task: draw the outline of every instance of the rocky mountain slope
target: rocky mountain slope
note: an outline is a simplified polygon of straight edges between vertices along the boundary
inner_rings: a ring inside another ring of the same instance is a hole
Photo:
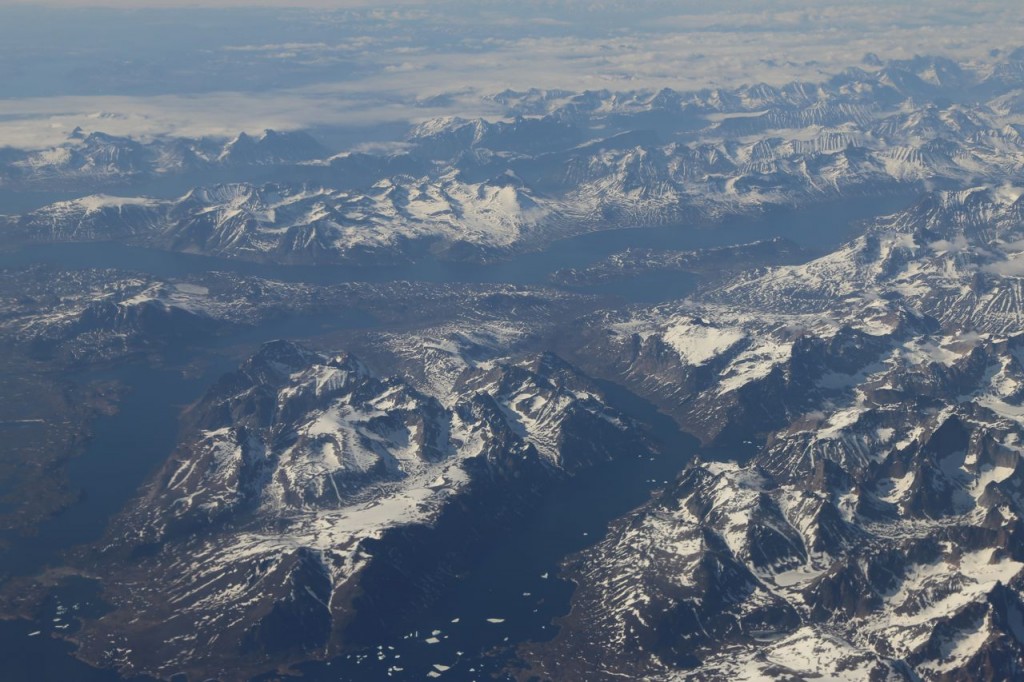
[[[267,344],[236,371],[223,377],[186,415],[182,444],[145,493],[114,525],[108,545],[91,560],[104,581],[115,612],[86,626],[79,637],[86,658],[127,671],[166,675],[191,670],[237,675],[239,670],[337,654],[346,644],[345,628],[355,616],[353,598],[372,599],[374,586],[362,586],[361,575],[378,562],[392,562],[407,549],[409,526],[423,527],[431,543],[431,528],[444,516],[471,514],[472,524],[496,524],[551,482],[610,458],[647,452],[649,447],[637,426],[603,402],[600,388],[556,356],[544,354],[514,362],[470,361],[449,395],[429,395],[397,376],[379,376],[352,354],[322,354],[283,341]],[[388,588],[408,591],[410,600],[429,601],[429,587],[447,579],[446,566],[420,563],[410,584]],[[473,552],[473,540],[464,537],[462,551]]]
[[[555,646],[537,648],[542,671],[552,675],[647,676],[658,679],[800,679],[823,674],[839,679],[1009,680],[1021,675],[1024,652],[1021,534],[1021,412],[1020,310],[1011,293],[1021,284],[1012,266],[1024,224],[1018,191],[978,189],[931,194],[910,209],[879,221],[865,235],[837,251],[808,263],[747,273],[689,303],[636,312],[607,322],[582,355],[611,359],[621,376],[670,410],[710,448],[652,502],[618,524],[604,541],[568,564],[580,586]],[[587,655],[566,657],[557,652],[580,650]]]

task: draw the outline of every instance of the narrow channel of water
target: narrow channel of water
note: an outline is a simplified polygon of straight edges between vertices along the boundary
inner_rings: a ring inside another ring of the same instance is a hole
[[[82,496],[62,512],[40,524],[36,533],[15,543],[10,550],[0,553],[0,563],[7,574],[24,575],[57,561],[61,552],[71,547],[99,539],[108,521],[135,493],[146,477],[169,455],[175,444],[178,414],[181,408],[200,394],[205,377],[186,379],[179,371],[133,364],[80,378],[85,380],[102,379],[118,381],[129,391],[119,405],[116,415],[98,417],[93,423],[91,437],[83,453],[69,461],[67,472],[74,488],[82,491]]]
[[[181,368],[194,354],[232,347],[251,350],[268,341],[280,338],[308,338],[334,330],[371,327],[377,323],[372,316],[357,310],[338,314],[325,314],[275,320],[255,328],[245,329],[170,353],[166,366],[157,367],[134,361],[107,370],[83,373],[71,379],[81,383],[99,380],[115,381],[128,391],[115,414],[96,418],[84,452],[69,462],[67,473],[73,487],[82,491],[82,496],[65,510],[42,523],[30,537],[6,536],[9,545],[0,549],[0,575],[26,575],[59,561],[61,553],[73,547],[99,540],[110,519],[137,493],[140,486],[169,456],[177,443],[179,414],[185,406],[199,398],[207,387],[221,375],[236,368],[240,358],[235,355],[204,354],[209,363],[200,375],[186,375]]]
[[[443,283],[499,283],[549,286],[552,273],[565,268],[581,268],[628,248],[688,250],[726,246],[779,237],[789,239],[803,247],[818,250],[839,245],[856,234],[858,221],[891,212],[908,204],[909,198],[903,195],[865,200],[844,199],[800,209],[779,208],[755,219],[732,219],[714,227],[663,227],[604,230],[557,241],[541,251],[516,255],[500,262],[485,264],[443,261],[429,256],[408,264],[367,266],[339,265],[279,265],[232,260],[109,243],[87,243],[32,244],[0,253],[0,268],[43,263],[69,270],[103,267],[145,272],[156,277],[184,277],[215,271],[287,281],[326,285],[345,282],[368,282],[417,281]],[[660,280],[647,283],[642,279],[609,286],[609,292],[639,302],[670,300],[690,292],[697,279],[684,273],[675,273],[670,287]]]

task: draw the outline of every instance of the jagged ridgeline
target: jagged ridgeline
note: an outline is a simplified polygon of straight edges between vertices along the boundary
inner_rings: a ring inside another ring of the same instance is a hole
[[[488,259],[514,251],[535,249],[557,238],[601,229],[702,222],[839,197],[875,196],[921,189],[1000,185],[1020,171],[1024,142],[1020,120],[1021,55],[1019,51],[967,67],[942,58],[919,58],[847,70],[824,81],[680,92],[539,91],[507,92],[494,98],[511,120],[495,122],[444,117],[411,129],[399,152],[330,154],[305,133],[265,133],[231,140],[164,138],[143,142],[97,133],[74,133],[66,143],[45,151],[9,151],[0,167],[0,186],[41,190],[74,187],[101,192],[10,217],[5,231],[11,241],[118,240],[176,250],[252,260],[305,263],[406,258],[429,251],[456,259]],[[175,198],[112,197],[102,191],[141,182],[170,187],[183,176],[203,185]]]

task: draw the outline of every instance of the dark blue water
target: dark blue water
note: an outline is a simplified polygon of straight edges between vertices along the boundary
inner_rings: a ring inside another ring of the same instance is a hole
[[[6,536],[8,544],[0,552],[0,572],[6,575],[26,575],[59,563],[62,553],[83,543],[99,540],[111,517],[134,495],[143,481],[166,459],[174,447],[179,409],[197,397],[203,388],[202,378],[188,379],[178,372],[141,365],[130,365],[82,379],[119,379],[129,390],[116,415],[97,418],[86,450],[68,465],[68,474],[75,488],[82,491],[82,496],[62,512],[39,525],[38,532],[29,537]],[[88,581],[73,579],[55,589],[31,620],[0,621],[0,678],[14,680],[113,682],[123,679],[112,671],[98,671],[71,656],[74,646],[55,637],[72,633],[78,628],[78,619],[96,617],[104,610],[97,596],[97,586]]]
[[[79,618],[98,618],[107,610],[97,596],[98,588],[95,583],[78,578],[72,578],[52,592],[39,607],[35,620],[0,621],[0,679],[8,680],[50,682],[150,682],[151,678],[145,677],[125,678],[112,671],[93,668],[73,657],[73,645],[53,636],[73,634],[79,627]]]
[[[128,395],[121,401],[117,415],[100,417],[94,423],[90,440],[83,454],[71,460],[67,473],[76,488],[83,491],[82,497],[62,512],[43,523],[28,541],[17,542],[12,551],[0,553],[0,565],[7,574],[24,575],[56,561],[63,549],[99,539],[109,518],[134,494],[140,484],[169,454],[174,445],[179,410],[201,393],[201,379],[186,379],[178,372],[141,365],[130,365],[86,378],[116,380],[128,387]]]
[[[190,347],[184,347],[165,353],[166,365],[158,367],[135,361],[109,370],[82,373],[69,379],[81,383],[99,380],[116,382],[128,391],[114,415],[98,417],[94,422],[85,451],[68,464],[68,476],[75,489],[83,491],[81,497],[61,513],[42,523],[31,537],[6,536],[10,547],[0,549],[0,575],[26,575],[58,562],[62,552],[75,546],[99,540],[109,520],[137,491],[142,482],[166,460],[177,442],[178,416],[183,408],[200,397],[207,386],[223,374],[236,368],[240,357],[264,342],[280,338],[307,338],[338,329],[366,328],[375,325],[373,316],[357,311],[280,319]],[[182,371],[181,367],[200,352],[207,363],[200,373]]]

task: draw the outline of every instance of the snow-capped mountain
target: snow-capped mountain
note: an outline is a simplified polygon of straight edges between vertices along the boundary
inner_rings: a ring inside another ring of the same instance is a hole
[[[484,523],[527,503],[534,490],[598,461],[649,451],[645,439],[634,423],[603,403],[600,390],[586,377],[554,355],[545,354],[514,362],[468,362],[453,395],[431,396],[396,376],[380,377],[352,354],[322,354],[283,341],[266,344],[236,371],[223,377],[186,415],[182,444],[142,497],[116,522],[108,545],[96,558],[95,568],[112,579],[109,585],[143,582],[162,586],[156,591],[109,592],[118,613],[150,624],[133,630],[128,648],[140,653],[115,661],[124,670],[168,674],[184,670],[230,670],[259,665],[269,655],[278,660],[327,656],[345,646],[345,627],[353,616],[352,599],[375,588],[361,586],[360,575],[377,562],[391,562],[409,538],[403,529],[415,526],[429,530],[442,515],[482,514],[474,523]],[[105,653],[125,635],[113,626],[120,617],[91,624],[83,638],[86,657],[107,664],[115,663]],[[427,583],[444,579],[444,565],[418,567]],[[462,538],[463,551],[472,552],[472,542]]]
[[[221,140],[161,137],[145,142],[124,137],[75,129],[62,144],[42,150],[5,150],[4,165],[0,173],[0,185],[35,189],[59,186],[63,189],[76,186],[99,187],[148,178],[216,169],[292,164],[324,157],[327,151],[309,135],[303,132],[280,132],[267,129],[256,137],[243,133],[226,142]]]
[[[1023,224],[1017,192],[1005,189],[933,193],[911,208],[878,221],[862,238],[809,263],[749,272],[688,302],[605,319],[582,354],[609,359],[622,378],[659,403],[711,447],[654,501],[617,525],[606,540],[568,564],[580,588],[555,644],[535,647],[540,670],[552,676],[620,674],[665,679],[757,679],[824,674],[841,679],[1014,679],[1022,673],[1024,557],[1021,553],[1021,412],[1020,314],[1011,294],[1020,283],[1011,265]],[[587,655],[567,657],[557,652],[583,650]]]
[[[774,310],[793,312],[856,311],[874,298],[898,301],[951,327],[1008,334],[1020,329],[1021,311],[1016,291],[1019,286],[1018,244],[1024,221],[1024,203],[1020,199],[1024,191],[1008,186],[929,194],[908,210],[881,221],[859,239],[827,257],[801,267],[779,269],[767,275],[745,277],[708,297],[712,300],[732,301]]]
[[[782,403],[772,425],[752,423],[746,434],[767,430],[766,441],[753,458],[741,464],[698,460],[654,502],[616,527],[605,542],[584,553],[571,568],[582,586],[559,646],[595,652],[588,659],[625,674],[719,679],[824,673],[856,679],[980,679],[1014,679],[1019,673],[1024,640],[1017,624],[1022,615],[1021,496],[1020,410],[1017,397],[1019,337],[993,341],[898,342],[878,345],[871,353],[847,335],[849,367],[821,372],[796,396],[771,394]],[[780,383],[797,382],[796,349]],[[550,672],[579,669],[556,657]],[[729,427],[738,430],[751,420],[736,419]],[[599,658],[610,642],[615,653]]]
[[[697,295],[691,302],[605,316],[583,333],[595,341],[578,355],[583,362],[588,354],[617,368],[646,393],[665,396],[664,408],[676,414],[720,414],[718,409],[690,410],[684,404],[713,394],[737,400],[753,379],[765,378],[810,346],[800,338],[808,334],[831,340],[844,329],[873,348],[876,336],[895,335],[906,340],[931,332],[1010,334],[1021,328],[1021,309],[1015,295],[1020,283],[1014,267],[1019,236],[1024,228],[1019,191],[1005,187],[931,193],[910,208],[877,221],[861,236],[833,252],[802,264],[749,270]],[[692,426],[703,438],[715,438],[711,430]]]
[[[507,183],[466,183],[452,176],[437,180],[405,178],[381,181],[363,191],[337,191],[318,186],[227,184],[193,190],[178,199],[168,201],[91,196],[54,204],[17,219],[12,230],[27,239],[46,241],[120,240],[209,255],[289,262],[335,260],[382,252],[393,256],[438,244],[449,249],[464,245],[486,250],[499,250],[534,239],[544,220],[558,221],[553,211],[523,189]]]
[[[910,191],[1002,184],[1024,169],[1018,54],[990,64],[961,65],[936,58],[894,62],[873,69],[853,68],[824,82],[689,92],[625,93],[591,92],[538,99],[536,93],[504,93],[499,99],[511,114],[508,122],[443,118],[414,126],[398,152],[327,154],[306,134],[265,132],[260,138],[243,135],[217,148],[208,141],[164,140],[145,144],[94,134],[7,164],[7,175],[29,168],[36,174],[88,176],[111,177],[174,175],[188,168],[233,169],[232,183],[201,188],[178,200],[91,197],[47,207],[9,221],[13,236],[21,240],[123,239],[165,248],[252,259],[316,261],[352,258],[366,251],[403,255],[430,247],[457,257],[487,258],[515,249],[532,249],[560,237],[608,228],[691,224],[842,197],[883,195]],[[244,182],[247,168],[274,183]],[[127,205],[148,206],[153,210],[124,213]],[[100,218],[110,232],[89,228]]]

